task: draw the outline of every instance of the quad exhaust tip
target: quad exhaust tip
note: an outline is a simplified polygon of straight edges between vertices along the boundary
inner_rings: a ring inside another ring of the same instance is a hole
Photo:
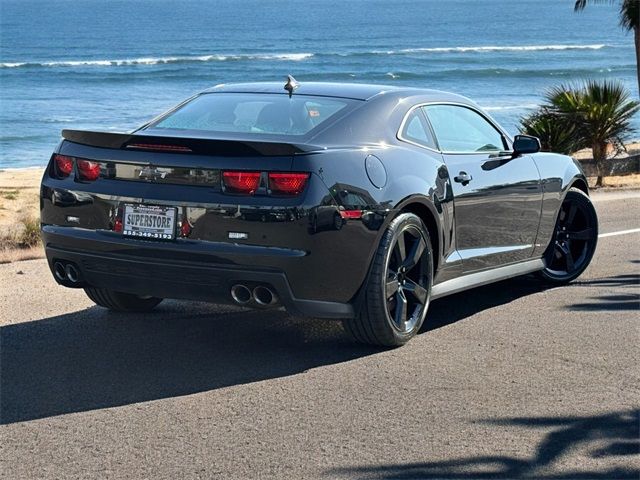
[[[79,270],[77,266],[73,263],[60,261],[55,261],[53,267],[53,271],[55,276],[58,281],[66,283],[67,285],[72,284],[77,284],[81,282],[81,275]]]
[[[231,287],[231,296],[235,303],[242,305],[246,305],[253,301],[257,306],[266,307],[275,306],[278,302],[278,297],[272,289],[266,286],[257,286],[252,290],[244,284],[237,284]]]
[[[244,285],[238,284],[231,287],[231,295],[234,301],[239,304],[244,305],[248,303],[252,298],[252,293],[250,289]]]
[[[253,291],[253,297],[256,303],[261,306],[274,306],[277,302],[277,297],[273,291],[269,288],[264,286],[256,286]]]
[[[72,264],[70,263],[65,266],[65,271],[67,279],[72,283],[76,283],[79,282],[80,278],[79,272],[77,268]]]
[[[67,278],[66,270],[64,265],[60,262],[55,262],[54,265],[54,274],[59,281],[65,281]]]

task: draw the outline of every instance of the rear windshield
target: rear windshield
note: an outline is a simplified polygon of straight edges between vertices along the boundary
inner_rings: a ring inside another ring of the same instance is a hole
[[[215,132],[303,136],[340,112],[355,101],[350,99],[294,95],[290,98],[285,94],[214,93],[200,95],[149,127],[155,129],[188,130]]]

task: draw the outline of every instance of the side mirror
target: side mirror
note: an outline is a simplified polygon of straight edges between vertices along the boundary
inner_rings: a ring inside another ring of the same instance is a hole
[[[513,143],[513,155],[514,157],[519,155],[526,154],[536,153],[540,151],[541,147],[540,140],[536,137],[525,135],[515,135]]]

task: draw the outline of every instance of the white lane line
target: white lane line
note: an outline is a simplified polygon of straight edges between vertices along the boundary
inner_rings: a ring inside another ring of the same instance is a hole
[[[632,229],[620,231],[606,233],[598,235],[599,239],[600,238],[615,236],[629,234],[636,233],[640,232],[640,228],[635,228],[637,229]]]

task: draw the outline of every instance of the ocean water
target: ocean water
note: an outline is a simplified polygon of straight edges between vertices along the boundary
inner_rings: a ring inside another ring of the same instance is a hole
[[[618,28],[617,8],[607,5],[591,6],[581,14],[573,13],[573,0],[321,0],[0,0],[0,168],[45,165],[64,128],[130,130],[185,98],[214,84],[241,81],[282,80],[290,73],[300,81],[368,82],[434,88],[456,92],[473,98],[513,134],[517,131],[519,117],[539,105],[547,87],[586,78],[620,78],[638,98],[632,35]],[[634,123],[640,138],[640,119],[636,117]]]

